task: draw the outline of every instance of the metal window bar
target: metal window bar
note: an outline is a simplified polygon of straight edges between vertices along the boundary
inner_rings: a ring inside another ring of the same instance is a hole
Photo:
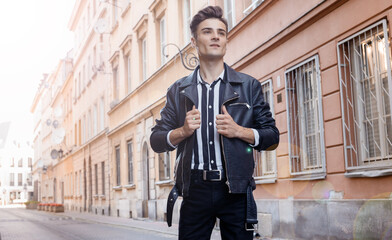
[[[391,98],[392,92],[390,55],[390,50],[388,40],[388,32],[386,20],[381,20],[356,34],[338,43],[337,49],[339,65],[339,75],[341,90],[343,127],[345,162],[347,170],[367,169],[384,167],[392,165],[392,143]]]
[[[132,146],[132,142],[130,141],[128,141],[127,146],[128,162],[128,182],[129,184],[133,184],[133,157]]]
[[[289,143],[290,171],[292,175],[298,175],[325,172],[325,156],[322,115],[320,80],[318,57],[315,56],[286,71],[285,76],[286,80],[287,106],[289,138]]]
[[[168,152],[163,152],[165,153],[161,153],[158,155],[159,159],[159,179],[162,180],[166,180],[170,179],[170,153]]]
[[[273,178],[277,176],[276,169],[276,150],[271,151],[263,151],[259,152],[254,150],[253,152],[255,163],[254,177],[257,179],[269,178]],[[270,106],[271,113],[272,113],[274,117],[273,100],[273,96],[272,81],[268,80],[262,83],[261,82],[262,91],[264,99]]]

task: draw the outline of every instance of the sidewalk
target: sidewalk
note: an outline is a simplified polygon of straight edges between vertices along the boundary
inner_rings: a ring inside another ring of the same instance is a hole
[[[144,230],[161,233],[169,234],[174,236],[178,236],[178,224],[172,224],[172,227],[168,227],[166,222],[157,221],[153,221],[148,219],[133,219],[120,217],[97,215],[90,213],[71,211],[67,211],[63,213],[56,213],[56,214],[73,218],[79,220],[90,222],[100,223],[110,225],[127,227]],[[221,240],[220,236],[220,232],[214,228],[211,240]]]
[[[104,224],[116,226],[128,227],[143,230],[167,234],[175,236],[178,236],[178,224],[172,224],[172,227],[168,227],[166,222],[157,221],[153,221],[149,219],[135,219],[120,217],[102,215],[98,215],[91,213],[72,211],[67,211],[63,213],[54,213],[56,214],[87,222],[91,222]],[[214,229],[211,236],[211,240],[221,240],[220,231],[215,228]],[[258,239],[265,240],[284,240],[279,238],[262,238],[262,237]]]

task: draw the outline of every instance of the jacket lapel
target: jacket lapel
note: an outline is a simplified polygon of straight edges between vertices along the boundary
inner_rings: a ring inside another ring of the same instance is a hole
[[[198,102],[197,83],[197,72],[199,68],[198,66],[191,74],[186,77],[179,87],[180,89],[180,93],[182,94],[192,102],[192,105],[195,105],[196,109],[198,106]],[[191,109],[186,109],[189,110]]]
[[[240,84],[243,82],[236,72],[226,64],[225,65],[225,77],[224,75],[225,80],[223,85],[221,86],[220,93],[221,98],[220,103],[221,106],[227,102],[237,98],[239,98],[239,94],[233,89],[232,84]],[[219,111],[221,112],[221,108]]]

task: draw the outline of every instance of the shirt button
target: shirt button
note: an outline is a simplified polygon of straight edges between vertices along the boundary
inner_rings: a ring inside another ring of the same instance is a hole
[[[209,122],[210,127],[212,124],[212,122]]]
[[[212,165],[214,162],[214,160],[211,160]]]
[[[211,89],[213,88],[209,88],[209,91],[213,90]]]
[[[210,110],[212,107],[210,104],[209,106]]]
[[[209,142],[211,146],[213,143],[212,141]]]

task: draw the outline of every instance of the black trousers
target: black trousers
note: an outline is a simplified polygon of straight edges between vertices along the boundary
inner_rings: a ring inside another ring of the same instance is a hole
[[[220,218],[220,229],[222,240],[253,240],[253,231],[245,231],[246,207],[246,194],[229,194],[225,179],[216,182],[204,181],[201,175],[192,172],[189,194],[189,196],[184,198],[180,210],[179,235],[179,240],[209,240],[217,218]]]

